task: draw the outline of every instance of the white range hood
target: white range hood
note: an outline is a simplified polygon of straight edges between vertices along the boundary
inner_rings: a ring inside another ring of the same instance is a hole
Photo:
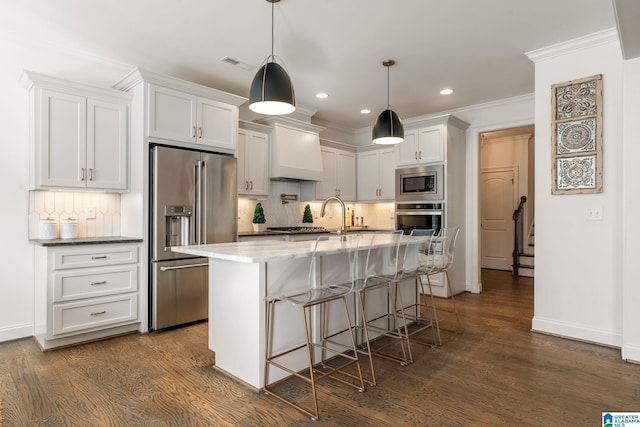
[[[300,181],[322,181],[323,173],[322,159],[320,149],[319,132],[325,128],[297,120],[284,117],[269,117],[259,122],[273,126],[270,143],[270,179],[275,180]]]

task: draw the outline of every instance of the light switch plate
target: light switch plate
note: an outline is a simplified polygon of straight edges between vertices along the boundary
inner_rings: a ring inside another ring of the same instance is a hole
[[[86,209],[86,219],[95,219],[96,217],[96,210],[95,206],[87,206]]]
[[[603,219],[603,208],[601,207],[589,207],[588,209],[587,207],[585,214],[585,218],[586,220],[599,221]]]

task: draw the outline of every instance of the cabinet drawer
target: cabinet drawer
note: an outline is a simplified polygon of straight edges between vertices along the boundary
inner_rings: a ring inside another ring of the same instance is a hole
[[[55,250],[53,256],[53,269],[56,270],[72,268],[89,267],[130,263],[138,263],[138,246],[114,246],[113,247],[103,246],[93,248],[85,247],[81,249],[65,249]]]
[[[116,296],[97,298],[87,301],[82,301],[67,303],[53,305],[53,326],[52,331],[53,335],[67,334],[89,330],[103,329],[120,323],[136,321],[138,308],[137,297],[137,293]]]
[[[71,301],[83,298],[111,295],[136,291],[138,287],[138,269],[137,265],[125,265],[121,266],[75,270],[70,270],[54,273],[53,278],[53,302],[59,302]]]

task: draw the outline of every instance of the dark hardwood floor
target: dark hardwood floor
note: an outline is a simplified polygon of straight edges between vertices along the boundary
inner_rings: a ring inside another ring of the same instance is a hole
[[[414,364],[403,367],[389,361],[376,359],[379,385],[362,393],[329,380],[319,383],[321,420],[314,423],[298,411],[267,396],[240,385],[212,368],[214,356],[207,348],[207,324],[202,324],[160,333],[124,336],[104,341],[42,353],[31,338],[0,344],[0,425],[9,426],[262,426],[266,425],[419,426],[450,425],[455,426],[550,425],[601,426],[601,411],[640,411],[640,366],[621,361],[620,350],[529,332],[533,309],[533,280],[526,278],[514,278],[507,272],[483,271],[484,292],[480,295],[461,294],[457,300],[463,326],[457,333],[444,332],[442,347],[413,346]]]

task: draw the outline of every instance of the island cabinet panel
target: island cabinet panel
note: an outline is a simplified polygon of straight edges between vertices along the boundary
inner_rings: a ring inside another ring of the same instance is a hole
[[[36,246],[35,331],[35,339],[44,350],[137,330],[139,322],[139,244],[104,244],[49,246]]]
[[[191,246],[172,248],[177,252],[209,257],[209,348],[214,351],[216,368],[258,390],[264,388],[267,323],[267,304],[265,298],[318,286],[349,282],[352,269],[343,243],[336,239],[323,242],[318,251],[317,268],[309,281],[309,268],[314,245],[310,242],[276,241],[252,241],[209,245],[205,247]],[[302,308],[283,301],[274,305],[273,330],[271,337],[272,353],[306,343]],[[329,333],[341,331],[347,327],[343,304],[339,300],[312,309],[310,321],[312,341],[319,342],[321,329],[325,324]],[[378,293],[373,291],[367,295],[367,309],[373,315],[383,314],[389,310],[389,302],[385,288]],[[283,362],[294,369],[303,369],[308,363],[308,354],[304,348],[284,356]],[[411,281],[400,290],[405,306],[417,301],[416,289]],[[355,295],[349,295],[347,303],[350,320],[362,324],[355,309]],[[290,374],[271,365],[269,373],[269,382],[275,382]],[[389,241],[376,243],[382,251],[391,250]],[[351,341],[347,333],[333,338],[347,344]],[[359,247],[361,254],[357,259],[365,260],[368,247]],[[355,266],[361,277],[365,266],[360,263]],[[407,257],[417,263],[417,252]],[[404,247],[401,246],[400,259],[404,259]],[[380,266],[382,261],[376,258],[373,262]],[[372,332],[369,338],[377,338]],[[361,335],[357,340],[363,343]],[[316,349],[319,357],[321,350]]]

